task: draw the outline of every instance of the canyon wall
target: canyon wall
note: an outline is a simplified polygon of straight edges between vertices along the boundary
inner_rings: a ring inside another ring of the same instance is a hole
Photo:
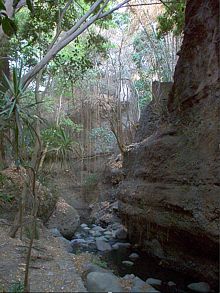
[[[124,159],[123,165],[126,176],[119,188],[118,193],[120,214],[129,231],[130,239],[146,248],[148,252],[163,260],[161,264],[174,267],[179,270],[194,274],[198,280],[206,280],[216,285],[218,278],[218,260],[220,201],[220,109],[219,46],[220,37],[219,28],[219,0],[188,0],[187,5],[184,38],[174,76],[174,83],[166,106],[167,110],[155,120],[158,126],[147,132],[149,125],[143,125],[149,119],[141,119],[141,124],[136,143],[129,147]],[[148,107],[149,112],[142,115],[152,115]]]

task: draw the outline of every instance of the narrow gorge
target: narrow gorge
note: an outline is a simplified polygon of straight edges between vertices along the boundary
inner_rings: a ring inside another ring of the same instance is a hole
[[[181,0],[177,1],[159,0],[127,0],[123,1],[93,0],[22,1],[0,0],[0,231],[0,293],[13,292],[78,292],[219,293],[220,167],[220,14],[219,0]]]

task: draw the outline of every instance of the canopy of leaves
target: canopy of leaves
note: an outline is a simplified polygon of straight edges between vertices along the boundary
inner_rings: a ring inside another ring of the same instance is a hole
[[[168,3],[164,6],[165,10],[165,12],[159,16],[158,17],[159,28],[158,29],[158,37],[160,37],[169,33],[169,32],[173,32],[175,36],[176,35],[180,35],[182,33],[184,25],[185,8],[186,4],[186,0],[178,0],[177,2],[175,1]]]

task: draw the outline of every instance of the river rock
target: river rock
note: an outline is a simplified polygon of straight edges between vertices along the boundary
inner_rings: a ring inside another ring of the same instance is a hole
[[[87,244],[87,241],[84,239],[74,239],[70,241],[72,243],[70,244],[74,246],[75,245],[83,245]]]
[[[173,286],[176,286],[176,283],[172,282],[174,281],[170,281],[166,284],[171,287]]]
[[[132,245],[129,243],[120,243],[118,242],[114,244],[113,243],[112,248],[115,250],[122,249],[126,249],[130,247]]]
[[[89,233],[94,237],[99,237],[103,234],[98,231],[90,230]]]
[[[197,292],[206,293],[210,292],[210,287],[208,283],[204,282],[201,282],[197,283],[192,283],[187,286],[187,288],[188,288],[193,291]]]
[[[119,280],[116,276],[111,273],[93,272],[92,272],[87,275],[87,287],[89,292],[123,292],[123,290],[119,282]]]
[[[58,202],[56,203],[56,207],[47,224],[49,229],[50,228],[57,228],[64,237],[68,239],[72,239],[77,228],[78,228],[80,221],[80,219],[77,211],[71,206],[62,198],[59,198]]]
[[[84,223],[83,222],[80,226],[82,227],[80,228],[84,228],[89,226],[88,225]]]
[[[76,238],[82,238],[82,237],[81,233],[77,232],[74,234],[75,239]]]
[[[135,277],[132,289],[131,288],[131,292],[140,292],[153,293],[160,292],[154,288],[150,285],[145,283],[144,281],[137,277]]]
[[[135,264],[131,261],[122,261],[122,265],[123,264],[127,266],[133,266]]]
[[[101,232],[105,232],[107,230],[105,229],[100,226],[96,226],[92,228],[92,230]]]
[[[106,236],[112,236],[112,232],[108,231],[105,231],[104,234]]]
[[[154,285],[159,286],[162,284],[162,281],[158,279],[150,278],[149,277],[146,281],[146,283],[152,286],[156,286]]]
[[[140,256],[136,253],[131,253],[129,256],[129,257],[131,260],[135,260],[139,258]]]
[[[117,229],[114,234],[114,237],[121,240],[125,240],[127,237],[127,232],[125,228],[124,227],[120,227],[122,228]]]
[[[108,251],[112,250],[111,245],[105,241],[98,239],[96,239],[96,245],[98,250],[101,251]]]
[[[96,240],[102,240],[106,242],[108,242],[108,239],[104,236],[99,236],[101,237],[97,237]]]

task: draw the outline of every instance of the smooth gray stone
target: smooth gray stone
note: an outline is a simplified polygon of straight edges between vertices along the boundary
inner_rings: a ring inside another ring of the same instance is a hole
[[[130,247],[132,245],[129,243],[120,243],[118,242],[113,245],[112,244],[112,248],[115,250],[120,249],[125,249]]]
[[[100,226],[96,226],[92,228],[93,231],[104,232],[107,230],[105,229]]]
[[[171,287],[172,286],[176,286],[176,283],[172,282],[174,281],[170,281],[166,284],[169,284],[167,285]]]
[[[146,283],[152,286],[156,286],[154,285],[159,286],[162,284],[162,281],[158,279],[150,278],[149,277],[146,281]]]
[[[122,265],[123,264],[127,266],[133,266],[135,264],[131,261],[122,261]]]
[[[111,273],[93,272],[92,272],[87,275],[87,288],[89,292],[123,292],[123,290],[119,282],[119,280],[116,276]]]
[[[188,288],[193,291],[202,293],[206,293],[210,292],[210,288],[211,289],[208,283],[204,282],[200,282],[198,283],[192,283],[187,286],[187,288]]]
[[[136,253],[131,253],[129,256],[129,257],[131,260],[135,260],[139,258],[140,256]]]
[[[105,241],[104,240],[96,239],[96,245],[98,250],[101,251],[108,251],[112,250],[111,245]]]

